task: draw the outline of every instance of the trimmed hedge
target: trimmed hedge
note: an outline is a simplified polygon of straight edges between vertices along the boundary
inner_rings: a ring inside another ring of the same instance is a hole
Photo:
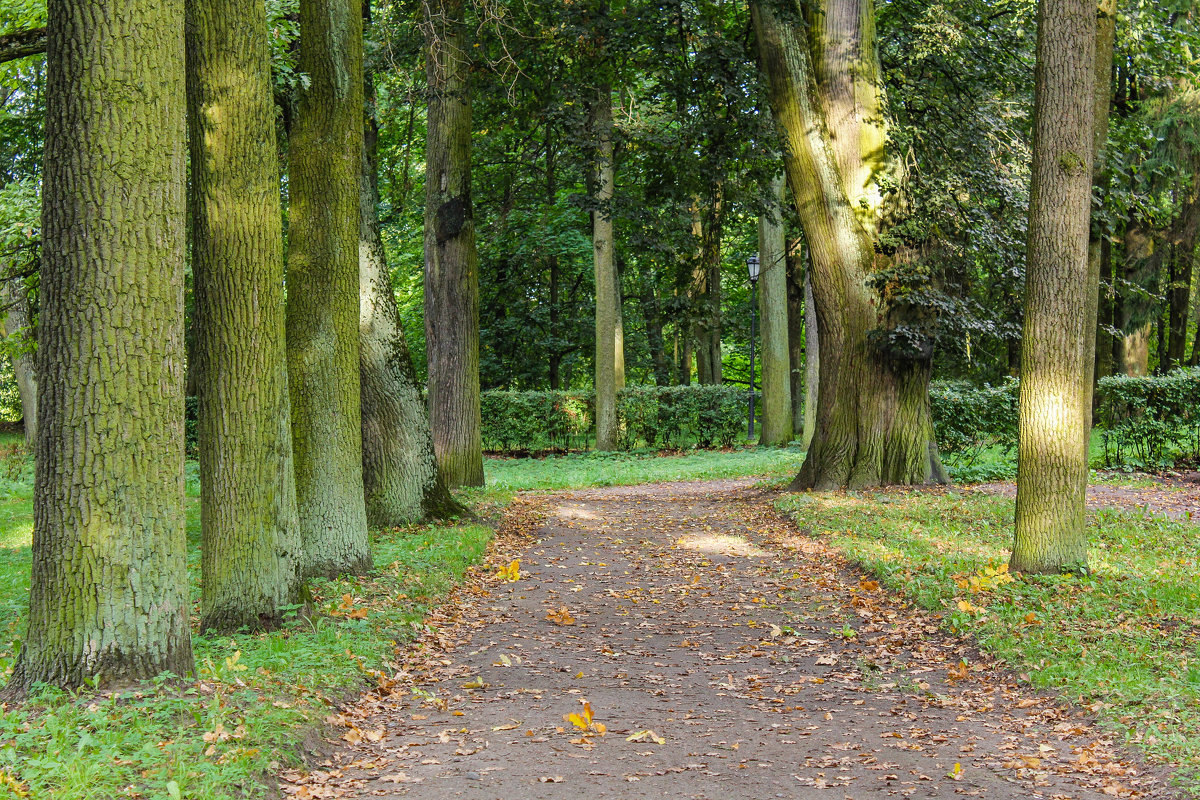
[[[1105,465],[1109,467],[1128,466],[1146,468],[1172,466],[1181,461],[1200,463],[1200,367],[1176,370],[1160,376],[1144,377],[1112,376],[1101,379],[1098,384],[1096,424],[1102,431]]]
[[[938,447],[946,462],[961,476],[984,479],[1001,476],[976,473],[985,454],[995,449],[1000,449],[1006,459],[1011,458],[1018,442],[1018,380],[1010,378],[1000,385],[976,386],[965,381],[935,382],[930,385],[931,410]]]
[[[618,392],[617,412],[621,447],[628,450],[638,446],[680,447],[694,444],[701,447],[730,446],[743,434],[747,410],[747,391],[736,386],[630,386]],[[493,390],[481,393],[483,443],[485,450],[503,452],[535,452],[549,450],[587,449],[594,440],[594,394],[590,392]]]

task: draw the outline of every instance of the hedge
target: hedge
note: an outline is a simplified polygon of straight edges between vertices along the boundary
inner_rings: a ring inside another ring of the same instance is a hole
[[[696,445],[701,447],[730,446],[744,434],[748,399],[746,390],[731,386],[630,386],[618,392],[617,412],[621,448],[630,449],[638,446],[677,447]],[[551,450],[586,449],[594,439],[594,395],[590,392],[560,391],[518,391],[494,390],[481,393],[483,445],[486,450],[501,452],[533,452]]]
[[[1200,367],[1176,370],[1160,376],[1141,377],[1113,376],[1102,379],[1098,382],[1096,424],[1101,430],[1105,464],[1110,467],[1127,466],[1150,468],[1173,465],[1181,461],[1193,463],[1200,461],[1200,414],[1197,407],[1200,402]]]

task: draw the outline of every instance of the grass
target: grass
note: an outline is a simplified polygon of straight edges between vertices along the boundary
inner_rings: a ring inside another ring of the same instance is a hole
[[[693,451],[680,454],[663,454],[650,450],[607,453],[587,452],[541,458],[490,458],[485,461],[486,491],[500,493],[527,490],[557,490],[612,486],[668,481],[706,480],[754,476],[783,477],[794,475],[799,469],[803,459],[803,451],[794,447],[776,448],[761,447],[721,451]]]
[[[946,493],[793,495],[780,501],[781,507],[815,535],[829,537],[846,554],[891,587],[904,592],[922,607],[945,610],[945,623],[955,631],[973,634],[982,647],[1028,675],[1031,683],[1097,709],[1105,723],[1121,731],[1150,757],[1177,766],[1179,780],[1196,796],[1200,796],[1200,594],[1200,552],[1196,528],[1168,520],[1108,510],[1089,514],[1090,576],[1022,576],[1013,581],[1004,570],[1011,546],[1013,501],[975,493]]]
[[[117,692],[42,690],[26,704],[0,712],[0,798],[126,798],[212,800],[266,796],[264,777],[300,760],[299,744],[307,732],[323,721],[335,699],[359,691],[397,646],[421,632],[423,616],[482,558],[492,534],[490,527],[468,524],[376,532],[372,537],[375,571],[364,578],[317,582],[313,587],[316,614],[293,613],[284,628],[267,634],[194,635],[196,674],[184,682],[168,676]],[[0,466],[0,607],[0,670],[10,671],[23,629],[30,563],[31,493],[27,461],[10,452]],[[193,598],[199,600],[199,488],[195,464],[188,464],[187,526]]]

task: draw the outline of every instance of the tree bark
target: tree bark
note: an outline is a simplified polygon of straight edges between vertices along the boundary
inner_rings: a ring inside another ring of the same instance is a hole
[[[818,323],[810,276],[806,274],[804,284],[804,349],[805,355],[803,440],[806,450],[810,447],[816,428],[816,418],[818,404],[820,379],[820,349]]]
[[[301,0],[299,70],[309,76],[310,85],[303,93],[290,144],[290,212],[288,265],[287,343],[297,496],[307,576],[335,576],[342,573],[365,573],[371,566],[363,488],[362,465],[359,320],[359,187],[363,142],[362,14],[360,0]]]
[[[788,243],[787,258],[788,280],[788,333],[793,434],[805,431],[806,415],[805,349],[806,345],[805,332],[806,287],[803,265],[803,243],[798,239]]]
[[[41,379],[28,631],[8,690],[11,695],[40,682],[71,688],[93,679],[112,685],[169,671],[182,676],[192,668],[183,504],[183,331],[185,78],[182,0],[52,0],[48,3],[46,125],[37,373]],[[119,98],[121,113],[113,113],[114,98]]]
[[[464,510],[451,496],[438,474],[428,413],[420,393],[403,329],[387,263],[377,212],[379,197],[377,173],[377,127],[371,114],[365,122],[365,138],[359,190],[360,206],[359,229],[360,355],[362,426],[362,464],[367,521],[371,527],[390,528],[429,518],[442,518]],[[374,83],[369,79],[365,85],[369,108],[374,106]]]
[[[912,344],[892,344],[887,332],[905,321],[906,309],[874,288],[873,274],[891,261],[878,249],[879,233],[890,207],[882,186],[897,182],[899,165],[889,159],[879,63],[874,32],[874,9],[871,0],[827,0],[812,4],[788,3],[782,14],[775,4],[754,0],[751,7],[761,68],[765,71],[772,112],[787,140],[787,177],[810,250],[813,293],[820,331],[820,377],[815,431],[804,463],[792,489],[850,487],[946,481],[934,442],[928,395],[932,345],[928,339]]]
[[[1010,565],[1012,571],[1042,573],[1087,569],[1084,503],[1088,473],[1084,443],[1090,406],[1092,354],[1086,343],[1095,322],[1087,317],[1093,295],[1088,255],[1088,225],[1092,186],[1094,102],[1097,27],[1095,0],[1042,0],[1039,8],[1034,132],[1034,156],[1031,185],[1019,421],[1019,450],[1014,544]]]
[[[4,283],[2,299],[7,311],[4,321],[4,332],[7,337],[23,337],[22,347],[10,357],[22,408],[22,421],[26,446],[31,453],[35,451],[37,439],[37,382],[34,349],[32,339],[34,333],[31,329],[31,318],[27,293],[23,281],[19,279],[10,279]]]
[[[428,397],[434,446],[440,476],[447,487],[484,485],[479,387],[479,278],[471,190],[471,102],[468,74],[469,60],[462,23],[462,0],[428,0],[424,3],[428,102],[427,119],[425,238],[425,317],[428,375]]]
[[[793,440],[790,357],[788,335],[788,299],[786,249],[782,215],[784,177],[782,173],[771,180],[771,193],[776,205],[759,219],[759,251],[760,265],[759,290],[759,310],[761,341],[762,422],[760,444],[782,446]]]
[[[616,409],[618,386],[618,321],[620,316],[618,286],[615,262],[612,211],[614,180],[611,85],[604,83],[597,88],[591,123],[595,140],[593,188],[596,207],[592,214],[592,231],[596,311],[595,318],[596,449],[603,451],[616,450],[618,431]]]
[[[1188,250],[1176,246],[1171,258],[1171,287],[1169,295],[1169,313],[1167,359],[1167,369],[1173,369],[1185,365],[1192,279],[1193,271],[1194,249]]]
[[[192,189],[192,238],[199,410],[198,427],[201,476],[202,571],[201,628],[229,632],[275,627],[284,607],[298,600],[302,554],[296,498],[286,360],[284,275],[277,150],[265,7],[257,0],[188,0],[186,20]]]

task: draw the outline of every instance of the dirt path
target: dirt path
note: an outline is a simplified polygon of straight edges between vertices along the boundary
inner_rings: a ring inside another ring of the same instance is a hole
[[[543,518],[532,543],[501,542],[500,564],[520,555],[520,579],[510,583],[493,574],[460,591],[394,678],[380,678],[380,690],[336,718],[345,741],[320,770],[281,787],[294,797],[475,798],[485,800],[552,798],[812,798],[939,797],[1040,798],[1170,797],[1161,776],[1130,764],[1086,716],[1022,689],[980,654],[941,633],[936,621],[901,604],[816,541],[802,538],[748,482],[724,481],[577,492],[539,499]],[[585,700],[594,713],[591,730],[582,730],[563,716],[583,713]]]
[[[1088,486],[1087,503],[1090,509],[1110,508],[1166,517],[1184,522],[1200,522],[1200,473],[1189,473],[1188,479],[1145,476],[1139,485],[1108,483],[1095,483]],[[1016,482],[1008,481],[973,485],[970,489],[1008,497],[1016,497]]]

